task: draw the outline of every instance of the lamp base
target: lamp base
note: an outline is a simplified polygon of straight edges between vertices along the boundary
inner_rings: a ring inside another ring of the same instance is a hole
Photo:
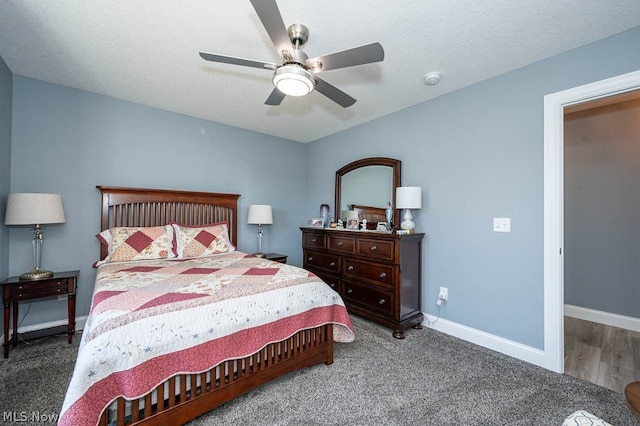
[[[54,274],[52,271],[44,270],[37,268],[36,268],[31,271],[27,272],[26,272],[20,275],[19,279],[22,280],[37,280],[51,278]]]
[[[406,209],[400,227],[408,233],[413,233],[415,230],[415,224],[412,219],[413,219],[410,209]]]
[[[265,258],[266,256],[266,254],[262,252],[256,252],[252,254],[253,256],[261,258]]]

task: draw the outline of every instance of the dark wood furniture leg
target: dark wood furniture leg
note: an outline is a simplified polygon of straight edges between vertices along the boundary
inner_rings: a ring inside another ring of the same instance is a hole
[[[73,294],[69,294],[68,297],[68,342],[70,345],[72,342],[73,336],[75,333],[75,293]],[[75,283],[74,286],[75,289]]]
[[[4,358],[8,358],[9,346],[9,329],[10,307],[10,303],[5,301],[4,306],[4,346]]]
[[[17,346],[18,336],[18,302],[16,301],[17,302],[13,302],[13,327],[12,344],[15,348]]]

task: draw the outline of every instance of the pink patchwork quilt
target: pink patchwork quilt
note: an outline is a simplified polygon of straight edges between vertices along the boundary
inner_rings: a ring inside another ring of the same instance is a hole
[[[202,258],[109,263],[98,267],[91,310],[84,328],[74,372],[61,411],[59,425],[95,425],[104,409],[119,396],[131,399],[141,397],[169,378],[181,373],[196,373],[208,370],[223,361],[249,356],[270,343],[282,340],[301,330],[334,323],[334,340],[340,342],[354,341],[353,330],[343,302],[339,295],[310,272],[293,266],[274,262],[236,251]]]

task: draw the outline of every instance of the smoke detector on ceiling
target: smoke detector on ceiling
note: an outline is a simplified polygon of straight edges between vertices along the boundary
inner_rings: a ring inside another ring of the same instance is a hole
[[[432,86],[436,85],[440,82],[441,78],[441,74],[438,72],[428,72],[424,77],[424,84],[428,86]]]

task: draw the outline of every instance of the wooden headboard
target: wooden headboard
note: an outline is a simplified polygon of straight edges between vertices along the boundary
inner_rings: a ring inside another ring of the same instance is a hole
[[[159,226],[174,222],[186,225],[200,225],[225,221],[229,223],[229,230],[231,242],[237,247],[237,218],[238,214],[237,201],[240,195],[234,194],[155,189],[96,186],[102,192],[101,231],[112,227]],[[106,248],[101,244],[100,259],[104,259],[107,254]]]

